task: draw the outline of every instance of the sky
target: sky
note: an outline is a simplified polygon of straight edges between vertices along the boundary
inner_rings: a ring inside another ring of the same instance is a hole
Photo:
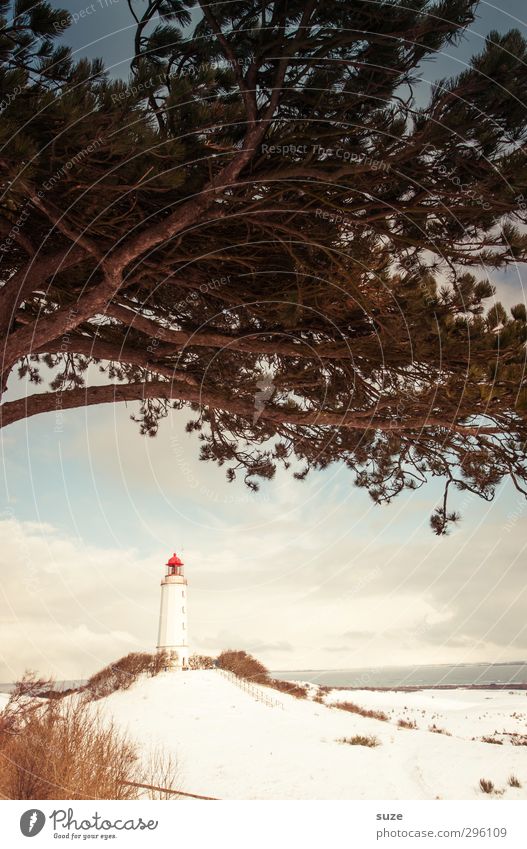
[[[189,584],[189,633],[191,650],[214,654],[225,648],[243,648],[254,653],[272,669],[328,668],[506,661],[527,658],[525,555],[526,504],[509,485],[501,486],[490,505],[471,495],[459,495],[454,505],[464,517],[449,537],[437,538],[430,531],[429,518],[441,495],[439,481],[397,498],[390,506],[375,506],[364,491],[354,487],[351,474],[339,463],[300,482],[281,472],[254,495],[239,481],[228,485],[223,470],[198,460],[198,441],[183,428],[191,413],[173,412],[154,440],[140,436],[132,404],[50,414],[14,424],[2,432],[2,476],[0,496],[0,681],[11,681],[28,668],[61,679],[82,678],[129,651],[155,648],[162,566],[175,549],[184,559]],[[122,74],[132,35],[125,0],[95,0],[93,10],[71,28],[68,38],[80,55],[103,55],[115,74]],[[488,30],[521,26],[520,2],[497,5],[482,3],[476,27],[450,56],[439,56],[435,70],[427,63],[424,82],[458,71]],[[521,268],[495,278],[501,299],[509,305],[524,299]],[[71,12],[89,8],[83,0],[68,3]],[[10,386],[11,397],[25,391],[24,386]]]

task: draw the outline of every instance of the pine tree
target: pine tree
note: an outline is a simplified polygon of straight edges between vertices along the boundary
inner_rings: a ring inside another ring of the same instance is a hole
[[[51,374],[48,390],[0,404],[1,426],[47,411],[126,400],[140,404],[134,416],[144,434],[153,435],[171,409],[190,408],[189,430],[198,432],[202,458],[225,466],[229,480],[241,473],[252,488],[282,465],[298,478],[338,460],[349,467],[353,481],[381,503],[436,476],[445,480],[445,498],[430,520],[439,535],[458,517],[447,505],[451,489],[469,490],[490,501],[499,482],[506,477],[526,496],[527,385],[524,377],[527,323],[523,304],[509,312],[494,299],[493,272],[527,259],[526,114],[522,101],[527,79],[527,45],[517,30],[490,33],[483,48],[457,77],[437,82],[425,106],[415,100],[421,62],[456,42],[475,16],[474,0],[388,0],[287,0],[197,3],[174,0],[134,0],[129,4],[137,26],[128,80],[110,80],[101,62],[74,61],[62,38],[70,20],[68,13],[38,0],[0,0],[0,281],[0,326],[3,337],[2,392],[20,377],[38,385]],[[92,363],[108,378],[104,385],[86,385]]]

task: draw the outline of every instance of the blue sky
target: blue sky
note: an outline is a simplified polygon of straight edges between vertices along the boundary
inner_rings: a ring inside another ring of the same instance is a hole
[[[470,496],[457,497],[464,520],[449,538],[434,538],[427,521],[441,494],[438,483],[400,497],[390,507],[375,507],[364,491],[354,488],[350,474],[338,464],[299,483],[281,473],[254,496],[239,482],[227,485],[223,470],[197,461],[198,441],[183,431],[188,412],[174,413],[154,440],[141,437],[130,417],[134,405],[64,412],[61,422],[52,414],[16,424],[3,431],[3,470],[0,509],[0,558],[3,577],[0,612],[0,680],[9,680],[29,667],[64,678],[85,676],[125,651],[154,647],[162,565],[174,549],[183,554],[190,583],[189,630],[194,649],[212,653],[231,646],[252,650],[273,668],[334,667],[520,659],[527,656],[523,590],[524,525],[527,506],[508,485],[500,488],[492,505]],[[121,75],[132,35],[125,0],[101,8],[96,0],[95,11],[71,28],[68,38],[80,54],[101,55]],[[526,27],[512,18],[521,14],[518,1],[496,6],[481,4],[478,22],[459,48],[423,69],[431,80],[457,71],[491,28]],[[522,269],[494,278],[507,305],[523,300]],[[68,3],[71,12],[89,8],[83,0]],[[11,386],[11,394],[25,389]]]

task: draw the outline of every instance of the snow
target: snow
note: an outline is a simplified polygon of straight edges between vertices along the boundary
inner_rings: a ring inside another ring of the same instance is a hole
[[[458,689],[441,691],[432,689],[412,692],[386,691],[331,690],[326,697],[326,703],[333,704],[342,701],[352,701],[367,709],[383,710],[396,721],[401,718],[415,721],[421,729],[433,724],[446,730],[456,737],[471,740],[475,737],[509,734],[514,733],[527,737],[527,692],[523,691]],[[527,747],[524,754],[527,761]]]
[[[158,745],[177,759],[179,789],[189,793],[228,799],[489,799],[479,788],[480,777],[490,779],[503,794],[494,798],[527,799],[527,746],[512,746],[509,737],[503,745],[492,745],[471,739],[499,731],[526,733],[527,694],[523,693],[459,690],[444,692],[431,690],[412,693],[356,691],[331,691],[327,696],[328,703],[350,700],[366,708],[378,708],[390,713],[390,722],[367,718],[309,700],[302,700],[262,687],[279,705],[269,707],[215,670],[164,673],[154,678],[142,678],[128,690],[118,692],[94,704],[110,716],[141,745],[145,758]],[[356,735],[375,735],[381,744],[374,748],[338,743],[338,738]],[[397,728],[397,718],[415,718],[419,727],[415,730]],[[428,732],[428,725],[433,723],[451,732],[452,736]],[[521,781],[521,789],[510,788],[506,781],[512,773]]]

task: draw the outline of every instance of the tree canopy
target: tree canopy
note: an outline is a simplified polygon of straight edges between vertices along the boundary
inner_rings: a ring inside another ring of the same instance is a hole
[[[380,503],[437,475],[445,481],[445,496],[430,520],[439,535],[458,517],[447,504],[449,490],[469,490],[488,500],[504,477],[526,496],[527,385],[525,377],[527,318],[523,303],[508,311],[494,297],[493,273],[527,259],[526,136],[527,44],[517,30],[490,33],[481,50],[456,77],[438,81],[429,92],[419,85],[421,63],[456,43],[475,17],[474,0],[252,0],[196,3],[183,0],[128,0],[134,28],[129,78],[112,79],[101,61],[74,60],[63,38],[72,16],[42,0],[0,0],[0,331],[2,335],[2,394],[20,378],[45,386],[0,405],[1,426],[41,413],[125,400],[139,402],[133,417],[151,437],[171,409],[189,408],[188,430],[197,432],[202,459],[215,461],[254,487],[283,464],[298,478],[337,461],[349,467],[352,480]]]

